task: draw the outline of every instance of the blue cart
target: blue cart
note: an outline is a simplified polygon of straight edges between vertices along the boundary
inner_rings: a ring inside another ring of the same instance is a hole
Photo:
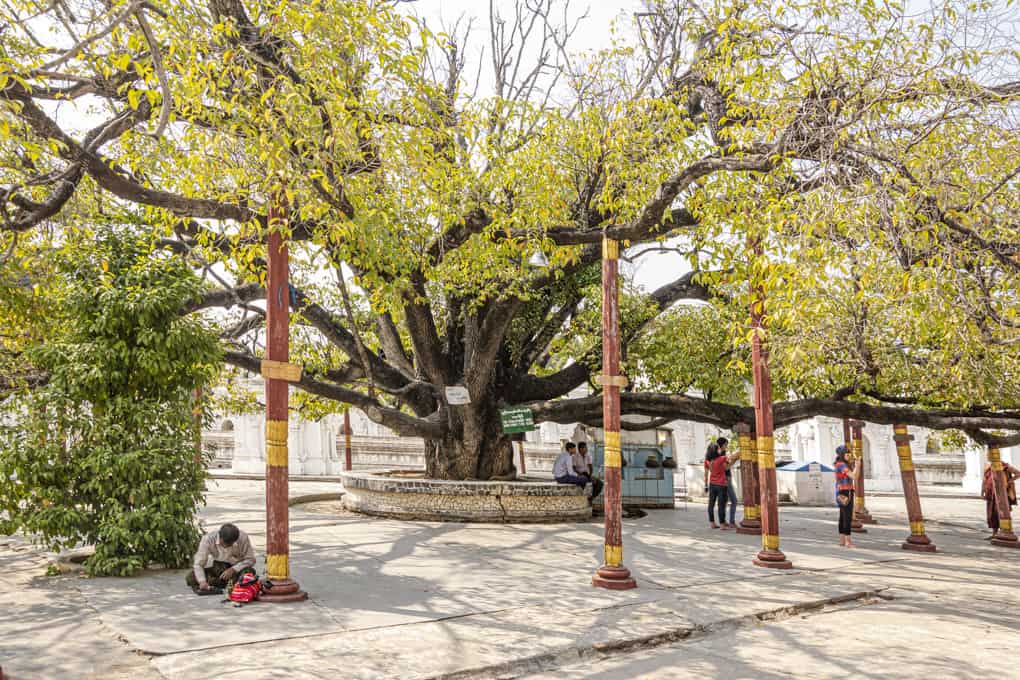
[[[621,449],[622,458],[625,464],[622,468],[622,500],[624,505],[645,508],[675,508],[674,483],[674,469],[662,465],[667,459],[674,460],[671,445],[656,446],[639,444],[622,444]],[[604,480],[604,449],[602,443],[592,443],[592,458],[596,476]],[[654,467],[647,467],[647,461],[651,458],[658,464]],[[595,507],[600,507],[603,500],[601,496],[594,501]]]

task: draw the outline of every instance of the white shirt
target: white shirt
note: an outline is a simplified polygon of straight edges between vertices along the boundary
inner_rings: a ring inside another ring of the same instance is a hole
[[[218,530],[206,534],[201,541],[193,560],[193,569],[195,576],[199,583],[207,582],[204,569],[212,566],[214,561],[226,562],[230,564],[235,571],[254,566],[256,561],[255,554],[249,538],[245,532],[239,530],[239,536],[237,541],[229,547],[224,546],[220,543]]]
[[[582,453],[576,452],[572,457],[572,465],[577,474],[582,475],[589,475],[590,473],[589,467],[592,466],[592,460],[589,452]]]
[[[553,470],[553,474],[554,478],[559,478],[574,474],[573,463],[571,454],[564,450],[558,456],[554,463]]]

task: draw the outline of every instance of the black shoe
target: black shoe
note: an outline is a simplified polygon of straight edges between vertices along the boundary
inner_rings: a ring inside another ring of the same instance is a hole
[[[221,595],[225,592],[222,588],[212,587],[207,590],[203,590],[198,587],[193,587],[194,594],[201,596],[217,595]]]

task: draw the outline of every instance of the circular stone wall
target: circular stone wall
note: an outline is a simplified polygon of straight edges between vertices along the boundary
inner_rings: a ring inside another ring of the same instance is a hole
[[[347,472],[340,475],[345,488],[344,505],[348,509],[371,515],[411,520],[518,523],[583,521],[591,518],[591,509],[585,491],[577,486],[544,481],[457,481],[433,480],[399,471],[387,472]]]

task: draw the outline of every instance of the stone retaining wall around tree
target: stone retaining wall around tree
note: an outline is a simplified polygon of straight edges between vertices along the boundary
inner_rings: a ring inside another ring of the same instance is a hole
[[[345,490],[344,505],[351,510],[377,516],[413,520],[512,523],[575,522],[591,519],[591,508],[586,493],[578,487],[542,481],[460,481],[428,480],[421,477],[373,472],[352,472],[341,474]]]

